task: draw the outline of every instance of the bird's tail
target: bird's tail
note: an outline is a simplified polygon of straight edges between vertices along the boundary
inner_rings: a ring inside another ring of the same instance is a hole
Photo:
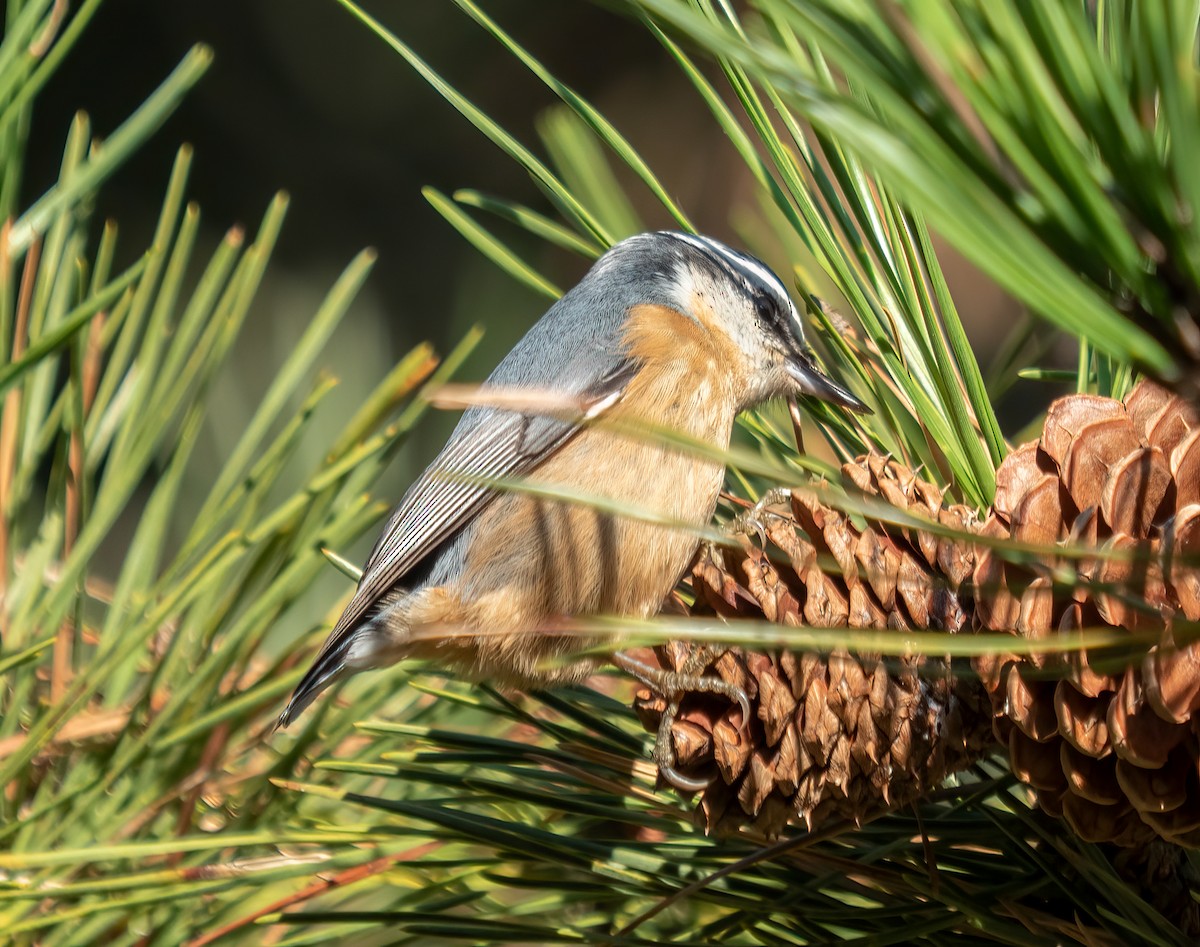
[[[321,692],[338,681],[354,673],[357,669],[348,667],[346,657],[352,638],[348,635],[334,647],[320,654],[295,689],[287,705],[277,720],[275,729],[285,728],[296,719]]]

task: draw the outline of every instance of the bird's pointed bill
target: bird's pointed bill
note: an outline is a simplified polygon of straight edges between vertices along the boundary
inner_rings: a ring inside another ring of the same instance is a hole
[[[846,389],[821,372],[808,355],[799,355],[788,360],[788,371],[801,392],[857,413],[867,414],[871,413],[871,409]]]

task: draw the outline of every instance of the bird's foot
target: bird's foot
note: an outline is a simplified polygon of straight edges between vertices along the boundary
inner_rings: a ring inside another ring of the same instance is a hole
[[[695,792],[703,790],[712,782],[712,778],[700,779],[685,775],[678,770],[672,735],[672,727],[678,717],[682,700],[687,694],[696,692],[717,694],[737,703],[742,711],[741,729],[748,726],[751,714],[749,697],[744,689],[717,676],[702,674],[703,670],[720,657],[726,649],[702,644],[691,650],[683,666],[677,669],[667,669],[651,664],[624,652],[614,654],[612,663],[667,700],[660,721],[652,757],[663,779],[682,791]]]
[[[719,564],[723,562],[723,556],[718,552],[719,548],[726,546],[737,546],[740,538],[756,534],[761,549],[765,549],[767,544],[766,524],[765,520],[768,513],[768,508],[791,500],[792,492],[789,488],[778,487],[767,490],[757,502],[743,510],[721,526],[721,531],[725,537],[723,541],[707,539],[700,544],[700,559]]]
[[[776,487],[766,491],[755,504],[738,514],[723,526],[723,532],[732,537],[747,536],[752,532],[757,534],[761,547],[765,548],[767,543],[765,519],[768,508],[791,500],[792,494],[790,488]]]

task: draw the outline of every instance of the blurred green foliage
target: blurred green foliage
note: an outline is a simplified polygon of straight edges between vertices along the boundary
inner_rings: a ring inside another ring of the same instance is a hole
[[[244,423],[219,416],[221,388],[281,228],[286,199],[274,199],[252,237],[236,228],[204,251],[199,208],[186,200],[191,151],[178,152],[152,240],[121,270],[117,227],[94,220],[97,189],[148,138],[205,70],[210,53],[197,47],[122,126],[100,137],[83,115],[69,129],[58,181],[32,202],[21,189],[30,118],[39,93],[100,5],[10,0],[0,59],[0,411],[0,931],[18,943],[262,943],[264,923],[278,942],[665,943],[936,943],[1181,942],[1171,923],[1119,879],[1106,853],[1041,818],[1004,767],[986,762],[917,807],[860,827],[836,824],[769,844],[751,833],[718,841],[695,832],[686,802],[655,788],[645,740],[616,682],[523,700],[412,671],[372,674],[322,701],[288,734],[272,734],[272,720],[329,623],[281,641],[271,633],[329,563],[384,513],[368,492],[426,409],[422,395],[456,371],[479,337],[473,332],[441,362],[423,345],[370,385],[358,411],[319,427],[334,381],[319,372],[329,340],[371,267],[371,254],[356,256],[295,340]],[[992,404],[1024,366],[1032,333],[1023,323],[985,377],[968,342],[929,235],[932,226],[1040,317],[1078,338],[1078,388],[1119,394],[1138,368],[1175,380],[1195,371],[1186,309],[1199,273],[1194,152],[1197,4],[994,0],[917,3],[757,0],[742,17],[724,1],[630,0],[621,4],[687,79],[755,186],[738,224],[760,256],[787,260],[826,364],[877,410],[861,423],[814,405],[809,436],[825,437],[835,459],[873,447],[901,456],[977,508],[987,506],[1007,443]],[[563,103],[539,118],[540,145],[530,148],[427,66],[412,48],[349,2],[342,2],[535,181],[545,201],[536,208],[476,189],[425,191],[431,205],[503,271],[547,298],[562,284],[525,251],[535,240],[588,260],[649,218],[692,224],[654,169],[609,121],[469,0],[462,11]],[[747,494],[830,466],[799,454],[778,412],[749,417],[731,481]],[[193,512],[180,498],[215,411],[228,447]],[[658,622],[643,634],[687,634],[677,623]],[[808,629],[796,645],[821,648],[822,633]]]

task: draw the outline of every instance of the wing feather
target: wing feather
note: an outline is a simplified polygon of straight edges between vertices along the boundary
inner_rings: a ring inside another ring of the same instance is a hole
[[[316,661],[335,650],[388,592],[401,584],[406,576],[482,511],[498,492],[478,480],[511,478],[529,473],[579,431],[584,420],[600,414],[618,400],[638,367],[636,363],[623,359],[581,396],[581,413],[575,418],[553,418],[488,408],[476,408],[467,414],[446,447],[408,491],[394,511],[368,559],[354,595],[324,645]]]

